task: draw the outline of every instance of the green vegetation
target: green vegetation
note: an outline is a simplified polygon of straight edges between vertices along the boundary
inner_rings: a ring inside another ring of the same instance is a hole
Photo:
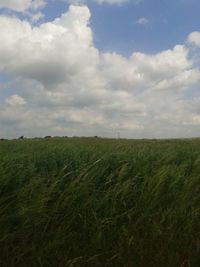
[[[129,140],[115,140],[80,138],[55,138],[44,140],[30,140],[4,141],[0,142],[0,267],[79,267],[110,267],[200,267],[200,140],[143,140],[139,141]]]

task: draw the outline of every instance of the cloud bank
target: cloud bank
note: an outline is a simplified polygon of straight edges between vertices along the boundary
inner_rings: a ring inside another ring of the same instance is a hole
[[[114,138],[119,130],[122,136],[136,138],[141,137],[185,137],[198,135],[200,128],[200,97],[199,93],[200,71],[190,57],[190,49],[186,44],[178,45],[171,49],[155,54],[134,53],[128,58],[116,53],[103,53],[94,46],[92,29],[89,24],[91,15],[89,9],[85,6],[75,6],[71,5],[66,13],[53,21],[33,26],[29,22],[13,17],[0,15],[0,72],[3,78],[6,74],[10,78],[2,82],[0,89],[1,100],[0,105],[0,136],[11,137],[23,135],[30,136],[53,135],[100,135]],[[198,45],[198,33],[192,33],[188,38],[188,42]]]

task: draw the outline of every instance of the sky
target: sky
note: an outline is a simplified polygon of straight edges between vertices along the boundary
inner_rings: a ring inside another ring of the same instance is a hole
[[[20,136],[33,137],[50,135],[55,136],[88,136],[117,137],[119,132],[122,138],[175,138],[200,137],[200,23],[199,18],[200,0],[82,0],[0,0],[0,138],[15,138]]]

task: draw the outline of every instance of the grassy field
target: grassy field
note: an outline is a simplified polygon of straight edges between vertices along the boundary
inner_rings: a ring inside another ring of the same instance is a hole
[[[200,139],[184,140],[165,140],[161,141],[151,140],[119,140],[87,138],[54,138],[50,139],[7,141],[0,142],[0,267],[7,267],[98,267],[110,266],[120,267],[200,267]]]

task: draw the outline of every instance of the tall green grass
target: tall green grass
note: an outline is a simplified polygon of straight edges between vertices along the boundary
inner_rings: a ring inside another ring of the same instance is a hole
[[[0,142],[0,267],[80,267],[102,267],[106,266],[123,267],[200,267],[200,140],[143,140],[139,141],[77,138],[65,139],[30,140],[10,141]]]

